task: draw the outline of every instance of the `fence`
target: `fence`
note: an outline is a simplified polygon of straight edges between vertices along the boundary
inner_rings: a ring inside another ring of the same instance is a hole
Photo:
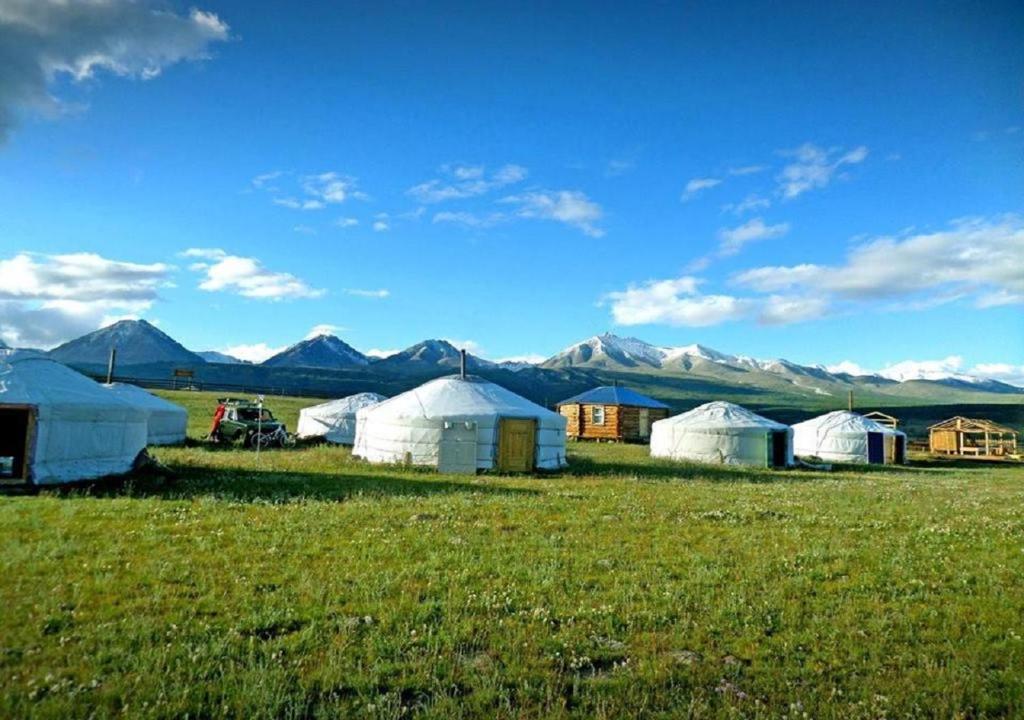
[[[337,396],[321,388],[290,386],[271,387],[248,384],[234,384],[218,382],[206,382],[190,378],[172,378],[168,379],[146,378],[139,378],[115,375],[113,381],[152,389],[198,391],[211,391],[244,395],[295,396],[317,398],[331,398]],[[100,383],[106,383],[106,374],[87,373],[89,377]]]

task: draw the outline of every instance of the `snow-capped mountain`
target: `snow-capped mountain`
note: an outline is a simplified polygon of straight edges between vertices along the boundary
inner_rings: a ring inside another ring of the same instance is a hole
[[[400,373],[423,373],[437,368],[457,371],[461,363],[461,354],[459,349],[446,340],[432,339],[423,341],[390,356],[374,361],[374,367]],[[495,364],[467,353],[467,370],[476,370],[485,367],[491,367]]]
[[[211,363],[230,364],[250,364],[248,361],[242,360],[231,355],[217,351],[211,350],[207,351],[197,351],[197,355],[201,357],[206,361]]]
[[[365,366],[369,364],[368,358],[334,335],[319,335],[293,345],[262,363],[265,367],[304,367],[336,369]]]
[[[145,320],[123,320],[58,346],[49,353],[52,358],[63,363],[86,365],[101,365],[107,363],[111,349],[117,349],[117,366],[136,365],[154,363],[175,363],[185,365],[200,365],[204,363],[203,359]]]

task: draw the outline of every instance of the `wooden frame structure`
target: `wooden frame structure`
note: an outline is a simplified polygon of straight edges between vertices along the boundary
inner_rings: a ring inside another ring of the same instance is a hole
[[[977,457],[999,457],[1016,456],[1018,451],[1016,431],[988,420],[957,416],[929,427],[929,450],[933,453]]]
[[[895,417],[880,411],[872,411],[863,414],[863,417],[870,419],[881,425],[894,429],[898,428],[899,420]]]

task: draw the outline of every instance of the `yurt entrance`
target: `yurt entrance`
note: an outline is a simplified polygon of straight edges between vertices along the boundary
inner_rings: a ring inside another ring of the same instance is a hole
[[[906,437],[898,434],[894,439],[893,463],[901,465],[906,464]]]
[[[499,431],[497,461],[497,471],[502,472],[530,472],[534,470],[535,464],[536,429],[537,421],[532,418],[527,419],[517,418],[500,418],[499,423]]]
[[[449,474],[475,474],[477,469],[477,427],[475,422],[445,422],[443,426],[439,445],[438,466],[438,472]]]
[[[884,434],[876,432],[868,432],[868,463],[873,463],[882,464],[885,460],[885,451]]]
[[[770,433],[771,465],[774,467],[786,467],[788,462],[788,433],[785,431],[774,431]]]
[[[20,484],[26,482],[30,439],[29,435],[32,424],[32,409],[27,407],[8,406],[0,408],[0,484]]]

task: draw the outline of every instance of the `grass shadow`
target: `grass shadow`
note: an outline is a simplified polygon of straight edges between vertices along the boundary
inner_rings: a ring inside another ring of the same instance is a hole
[[[810,473],[820,476],[821,472],[799,469],[782,470],[741,466],[718,465],[690,462],[676,462],[665,460],[649,460],[643,463],[633,463],[626,461],[595,460],[586,456],[569,455],[569,467],[562,472],[562,477],[616,477],[630,479],[665,481],[687,481],[694,480],[729,483],[759,483],[804,482],[814,479]]]
[[[38,489],[48,495],[70,499],[82,497],[101,498],[155,498],[172,500],[210,498],[234,502],[277,503],[310,501],[323,502],[340,502],[356,497],[426,497],[455,494],[502,495],[509,496],[538,494],[540,490],[504,486],[469,477],[463,479],[447,476],[427,475],[408,477],[393,474],[321,473],[186,466],[170,464],[165,472],[141,472],[89,482]]]

